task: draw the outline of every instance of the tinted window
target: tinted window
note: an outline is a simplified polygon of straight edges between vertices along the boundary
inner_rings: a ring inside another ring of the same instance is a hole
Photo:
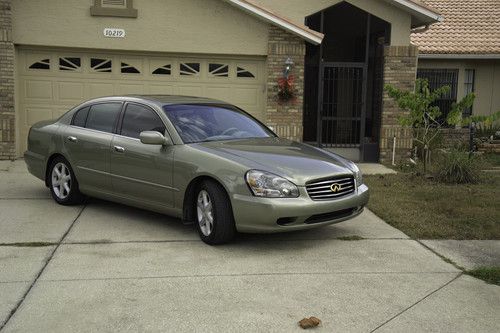
[[[246,113],[234,107],[223,105],[207,105],[194,104],[190,105],[172,105],[164,107],[164,111],[177,130],[184,143],[189,143],[211,141],[217,141],[250,138],[261,138],[275,136],[272,132],[263,125]]]
[[[86,128],[112,133],[115,122],[117,117],[120,112],[122,105],[121,103],[107,103],[101,104],[93,105],[90,110],[88,117],[87,116]]]
[[[75,126],[84,127],[85,127],[85,125],[88,114],[90,107],[86,107],[77,111],[75,115],[74,116],[72,124]]]
[[[157,131],[163,134],[165,133],[165,127],[163,123],[159,117],[150,109],[146,107],[134,104],[129,104],[126,109],[122,124],[121,135],[130,137],[135,138],[139,138],[141,131]]]

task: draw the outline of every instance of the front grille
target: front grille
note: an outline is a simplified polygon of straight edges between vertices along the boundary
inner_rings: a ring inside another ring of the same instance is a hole
[[[355,191],[355,184],[353,176],[339,176],[331,179],[312,182],[306,185],[306,189],[308,193],[312,200],[333,200],[345,196],[349,195]],[[333,191],[333,189],[337,191]]]

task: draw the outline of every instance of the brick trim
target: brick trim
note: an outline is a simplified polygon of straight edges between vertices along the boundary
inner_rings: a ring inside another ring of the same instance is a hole
[[[269,31],[267,66],[267,94],[266,121],[267,125],[272,127],[279,136],[293,140],[302,141],[303,125],[303,105],[304,83],[305,49],[305,42],[300,38],[287,32],[279,27],[270,26]],[[282,77],[285,66],[285,61],[289,57],[293,60],[294,65],[290,74],[295,76],[296,100],[285,103],[279,103],[277,97],[278,87],[277,80]]]
[[[0,0],[0,159],[13,159],[16,157],[15,140],[15,120],[14,97],[14,45],[12,39],[12,23],[11,0]]]
[[[398,121],[398,117],[404,113],[390,97],[384,91],[382,106],[380,148],[380,163],[390,163],[392,159],[394,137],[396,137],[396,149],[395,160],[396,162],[404,159],[410,157],[412,145],[412,130],[401,126]],[[411,45],[409,46],[386,46],[384,50],[384,84],[391,84],[397,88],[411,91],[414,90],[417,69],[418,47]]]

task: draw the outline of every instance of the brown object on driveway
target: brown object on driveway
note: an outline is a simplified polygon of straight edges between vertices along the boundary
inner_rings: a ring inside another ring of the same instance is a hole
[[[316,327],[321,324],[321,320],[315,317],[311,317],[309,318],[305,318],[300,321],[299,322],[299,326],[304,329],[307,329]]]

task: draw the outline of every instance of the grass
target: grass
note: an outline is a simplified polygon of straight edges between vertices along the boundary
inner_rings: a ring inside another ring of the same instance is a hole
[[[399,229],[415,239],[500,239],[500,211],[499,207],[500,187],[500,173],[490,173],[483,176],[484,180],[477,184],[453,185],[447,185],[408,174],[400,173],[396,175],[372,176],[366,176],[365,180],[371,191],[371,195],[368,208],[391,225]]]
[[[496,167],[500,167],[500,154],[496,154],[490,153],[491,154],[487,154],[483,155],[483,158],[486,164],[486,168],[490,167],[494,168]]]
[[[19,247],[45,247],[50,246],[57,245],[57,243],[49,242],[23,242],[21,243],[0,243],[0,246]]]
[[[476,269],[467,271],[467,274],[477,278],[485,281],[488,283],[493,284],[500,285],[500,267],[481,267]]]

